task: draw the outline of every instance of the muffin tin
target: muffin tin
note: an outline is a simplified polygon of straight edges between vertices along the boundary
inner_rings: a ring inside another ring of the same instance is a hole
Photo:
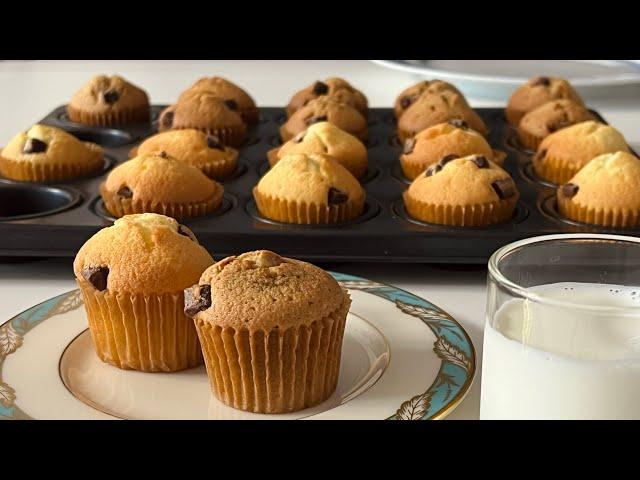
[[[419,262],[440,263],[485,263],[493,251],[510,242],[531,236],[555,233],[612,232],[639,235],[640,230],[615,230],[585,225],[562,218],[556,211],[554,188],[537,179],[531,168],[531,153],[519,147],[515,130],[505,122],[503,108],[476,108],[490,129],[489,141],[493,147],[507,152],[505,166],[516,182],[521,195],[514,217],[510,222],[482,228],[447,227],[428,224],[409,218],[400,196],[409,183],[402,175],[398,159],[402,149],[395,132],[396,124],[392,109],[369,109],[369,169],[363,181],[367,194],[366,209],[362,216],[345,224],[308,226],[288,225],[261,218],[250,193],[267,167],[266,151],[280,144],[278,129],[285,119],[283,108],[261,108],[259,124],[249,130],[245,144],[241,149],[237,173],[224,182],[225,193],[221,209],[210,215],[185,221],[205,247],[217,258],[256,249],[271,249],[282,255],[313,261]],[[0,256],[49,256],[72,257],[90,236],[113,221],[104,208],[97,189],[109,169],[128,158],[129,151],[144,138],[154,133],[154,124],[117,128],[88,127],[70,122],[62,105],[45,117],[41,122],[68,131],[83,140],[98,143],[105,148],[107,158],[104,171],[92,177],[52,185],[32,184],[0,180]],[[152,119],[154,123],[163,106],[152,106]],[[597,113],[593,112],[600,121],[604,121]]]

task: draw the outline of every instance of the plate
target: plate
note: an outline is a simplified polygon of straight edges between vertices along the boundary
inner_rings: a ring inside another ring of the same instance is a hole
[[[57,296],[27,310],[0,326],[0,418],[5,419],[416,419],[440,419],[450,413],[462,400],[472,384],[476,367],[475,349],[467,333],[451,316],[435,305],[410,293],[388,285],[345,274],[331,273],[351,293],[352,304],[345,330],[340,377],[336,391],[328,400],[312,408],[284,415],[262,415],[235,410],[219,402],[211,395],[204,366],[175,373],[147,373],[121,370],[101,362],[94,352],[80,293],[76,290]]]

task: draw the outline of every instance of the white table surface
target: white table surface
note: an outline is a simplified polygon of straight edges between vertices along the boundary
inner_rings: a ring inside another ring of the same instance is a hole
[[[4,144],[17,132],[25,129],[54,108],[65,103],[80,86],[93,75],[118,73],[147,89],[153,103],[171,103],[181,91],[201,76],[216,74],[227,77],[247,89],[261,106],[280,106],[286,104],[292,93],[313,81],[331,76],[342,76],[364,91],[372,107],[389,107],[400,90],[417,80],[406,74],[388,70],[365,61],[290,61],[56,61],[0,62],[0,93],[2,112],[0,116],[0,145]],[[478,373],[471,391],[464,401],[449,417],[453,419],[477,419],[479,410],[480,374],[485,304],[486,269],[479,267],[441,267],[421,265],[342,264],[331,265],[333,269],[392,284],[428,299],[453,315],[469,332],[478,353]],[[17,262],[0,259],[0,323],[16,314],[48,298],[75,288],[70,260],[56,259]],[[606,98],[587,99],[590,106],[600,111],[609,123],[617,127],[637,150],[640,145],[640,88],[614,91]],[[473,106],[490,106],[496,103],[470,98]]]

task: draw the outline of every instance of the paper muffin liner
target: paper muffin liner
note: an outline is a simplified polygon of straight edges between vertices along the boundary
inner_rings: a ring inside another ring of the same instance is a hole
[[[635,227],[640,225],[640,211],[635,211],[628,209],[615,209],[595,208],[577,204],[576,202],[558,192],[557,199],[558,210],[561,215],[572,220],[588,224],[619,228]]]
[[[263,194],[254,186],[253,194],[259,213],[263,216],[269,219],[285,223],[298,224],[329,224],[342,222],[353,219],[361,215],[364,209],[365,198],[354,199],[338,205],[323,205],[309,204],[302,202],[291,201]]]
[[[505,161],[507,157],[507,153],[506,152],[501,150],[493,149],[493,162],[502,167],[504,166]]]
[[[183,292],[175,293],[142,295],[126,294],[116,294],[106,291],[98,291],[86,281],[78,281],[82,294],[94,347],[99,358],[104,362],[122,369],[130,369],[148,372],[172,372],[195,367],[203,363],[202,354],[196,330],[192,321],[183,313],[184,303]]]
[[[204,165],[195,165],[185,162],[186,163],[192,165],[200,170],[208,177],[215,180],[223,179],[233,174],[236,168],[238,160],[238,155],[237,152],[234,156],[217,161],[208,163]],[[133,146],[128,153],[128,158],[131,159],[138,155],[138,146]]]
[[[507,107],[505,110],[505,116],[507,121],[510,125],[517,126],[522,118],[526,113],[516,109]]]
[[[83,163],[79,162],[72,164],[58,164],[50,162],[44,162],[20,160],[15,160],[0,156],[0,174],[5,177],[13,180],[37,182],[68,180],[83,177],[100,171],[104,165],[104,159],[101,155],[94,160]]]
[[[547,156],[542,160],[532,159],[534,171],[539,177],[545,180],[559,185],[568,182],[584,165],[580,166],[576,166],[575,163],[569,160],[551,156],[547,154]]]
[[[268,149],[267,156],[268,162],[270,166],[271,167],[272,167],[279,161],[278,154],[280,147],[276,147],[269,150]]]
[[[203,132],[209,135],[216,136],[224,146],[239,147],[244,143],[246,135],[246,125],[243,123],[236,127],[220,127],[216,128],[204,127],[200,125],[193,125],[185,124],[178,127],[164,128],[160,124],[157,131],[162,132],[171,130],[190,129],[195,129]]]
[[[77,109],[70,105],[67,105],[67,113],[69,118],[72,122],[94,126],[111,126],[146,123],[150,123],[150,108],[147,106],[141,108],[129,109],[101,113],[93,112],[89,112]]]
[[[532,151],[536,151],[541,143],[545,137],[543,136],[535,135],[519,127],[517,130],[517,135],[521,146],[527,149]]]
[[[194,322],[201,344],[212,392],[217,399],[234,408],[255,413],[281,413],[297,411],[317,405],[330,397],[336,388],[339,376],[343,336],[350,300],[345,291],[345,301],[332,315],[309,324],[283,330],[275,328],[269,331],[244,329],[224,328],[196,318]]]
[[[405,177],[410,180],[414,180],[416,178],[422,173],[433,163],[438,163],[434,162],[425,165],[414,162],[407,161],[403,154],[400,158],[400,163],[402,171]]]

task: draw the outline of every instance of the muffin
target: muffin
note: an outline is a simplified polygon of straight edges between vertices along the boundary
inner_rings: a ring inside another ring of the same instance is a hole
[[[356,178],[333,158],[323,154],[292,154],[281,158],[275,166],[263,176],[253,190],[253,194],[258,210],[262,216],[280,222],[296,224],[322,224],[342,222],[358,217],[364,211],[365,192]]]
[[[470,129],[465,121],[450,121],[450,122],[438,124],[421,131],[414,137],[407,139],[404,144],[403,152],[399,159],[405,177],[412,180],[424,172],[429,166],[438,162],[442,159],[450,156],[463,157],[473,154],[479,154],[501,166],[506,155],[502,152],[493,150],[482,135]]]
[[[44,125],[36,124],[26,132],[19,132],[0,152],[0,174],[9,179],[36,182],[69,180],[89,175],[100,171],[104,167],[103,149],[95,144],[81,141],[72,135],[62,130]]]
[[[512,218],[519,197],[519,193],[513,180],[508,173],[482,155],[471,155],[461,158],[447,157],[429,167],[424,174],[417,177],[403,195],[404,204],[409,215],[415,219],[434,224],[467,227],[476,227],[505,222]]]
[[[448,91],[458,95],[464,98],[464,96],[456,87],[449,83],[438,80],[424,80],[402,91],[397,97],[394,104],[394,111],[396,118],[400,118],[405,111],[421,96],[426,92],[430,94],[435,94],[440,93],[443,91]]]
[[[143,155],[159,154],[164,151],[169,156],[200,169],[204,174],[213,179],[224,179],[234,172],[237,165],[238,151],[230,147],[225,147],[218,138],[212,135],[208,135],[198,130],[192,129],[172,130],[160,133],[148,138],[141,144],[137,148],[134,156]]]
[[[339,376],[343,334],[351,301],[349,296],[327,272],[308,263],[282,257],[272,252],[263,250],[245,253],[237,257],[229,257],[213,265],[203,273],[197,285],[185,291],[185,312],[193,318],[201,344],[212,392],[217,399],[234,408],[257,413],[282,413],[300,410],[314,406],[329,398],[336,388]]]
[[[620,151],[629,152],[627,144],[622,134],[612,127],[593,121],[587,121],[560,130],[546,137],[541,143],[533,159],[534,172],[542,179],[558,184],[565,183],[593,158],[602,154]]]
[[[179,97],[178,102],[193,93],[200,92],[204,92],[209,93],[224,100],[231,106],[235,106],[245,123],[252,125],[257,124],[259,119],[259,111],[252,97],[244,90],[235,84],[221,77],[213,76],[215,77],[205,77],[198,80]]]
[[[302,132],[315,123],[322,122],[328,122],[333,124],[342,130],[347,132],[355,136],[363,142],[367,140],[368,136],[367,120],[364,116],[351,106],[340,102],[332,97],[324,96],[310,101],[304,106],[295,112],[280,128],[280,134],[283,142],[287,142],[297,135]]]
[[[100,187],[100,192],[106,208],[115,217],[138,213],[158,213],[179,219],[201,216],[215,211],[221,204],[224,189],[221,185],[210,179],[197,168],[163,154],[158,155],[152,154],[138,156],[120,165],[111,171]]]
[[[571,100],[566,99],[562,99],[548,102],[532,110],[523,116],[518,126],[517,132],[521,145],[530,150],[536,150],[543,139],[547,136],[563,128],[586,121],[595,119],[593,115],[586,107]]]
[[[558,187],[557,192],[557,201],[559,212],[567,218],[584,223],[619,228],[636,227],[640,225],[640,159],[627,152],[616,152],[601,155],[589,161],[569,182]]]
[[[158,130],[161,132],[169,130],[196,129],[217,137],[224,146],[238,147],[244,142],[247,128],[239,112],[236,105],[206,92],[194,92],[185,96],[175,104],[162,111],[159,118]]]
[[[368,164],[367,150],[363,143],[354,136],[327,122],[320,122],[310,126],[307,130],[301,133],[280,147],[272,150],[268,154],[270,166],[275,165],[282,157],[292,154],[328,154],[336,160],[357,178],[363,177],[367,170]]]
[[[579,95],[565,79],[554,77],[541,76],[530,79],[528,82],[516,89],[509,99],[507,107],[505,112],[507,120],[512,125],[517,126],[522,118],[525,114],[550,101],[562,99],[568,99],[582,106],[583,102]]]
[[[337,101],[344,103],[356,109],[365,117],[368,115],[368,101],[362,92],[356,89],[343,79],[334,77],[325,80],[324,82],[318,81],[298,92],[292,97],[286,108],[287,117],[291,117],[294,113],[309,103],[310,101],[323,96],[328,96],[333,98]]]
[[[73,122],[95,126],[102,126],[123,125],[150,122],[150,106],[148,96],[146,92],[117,75],[113,76],[98,75],[94,77],[78,91],[74,95],[67,106],[67,112],[69,119]]]

